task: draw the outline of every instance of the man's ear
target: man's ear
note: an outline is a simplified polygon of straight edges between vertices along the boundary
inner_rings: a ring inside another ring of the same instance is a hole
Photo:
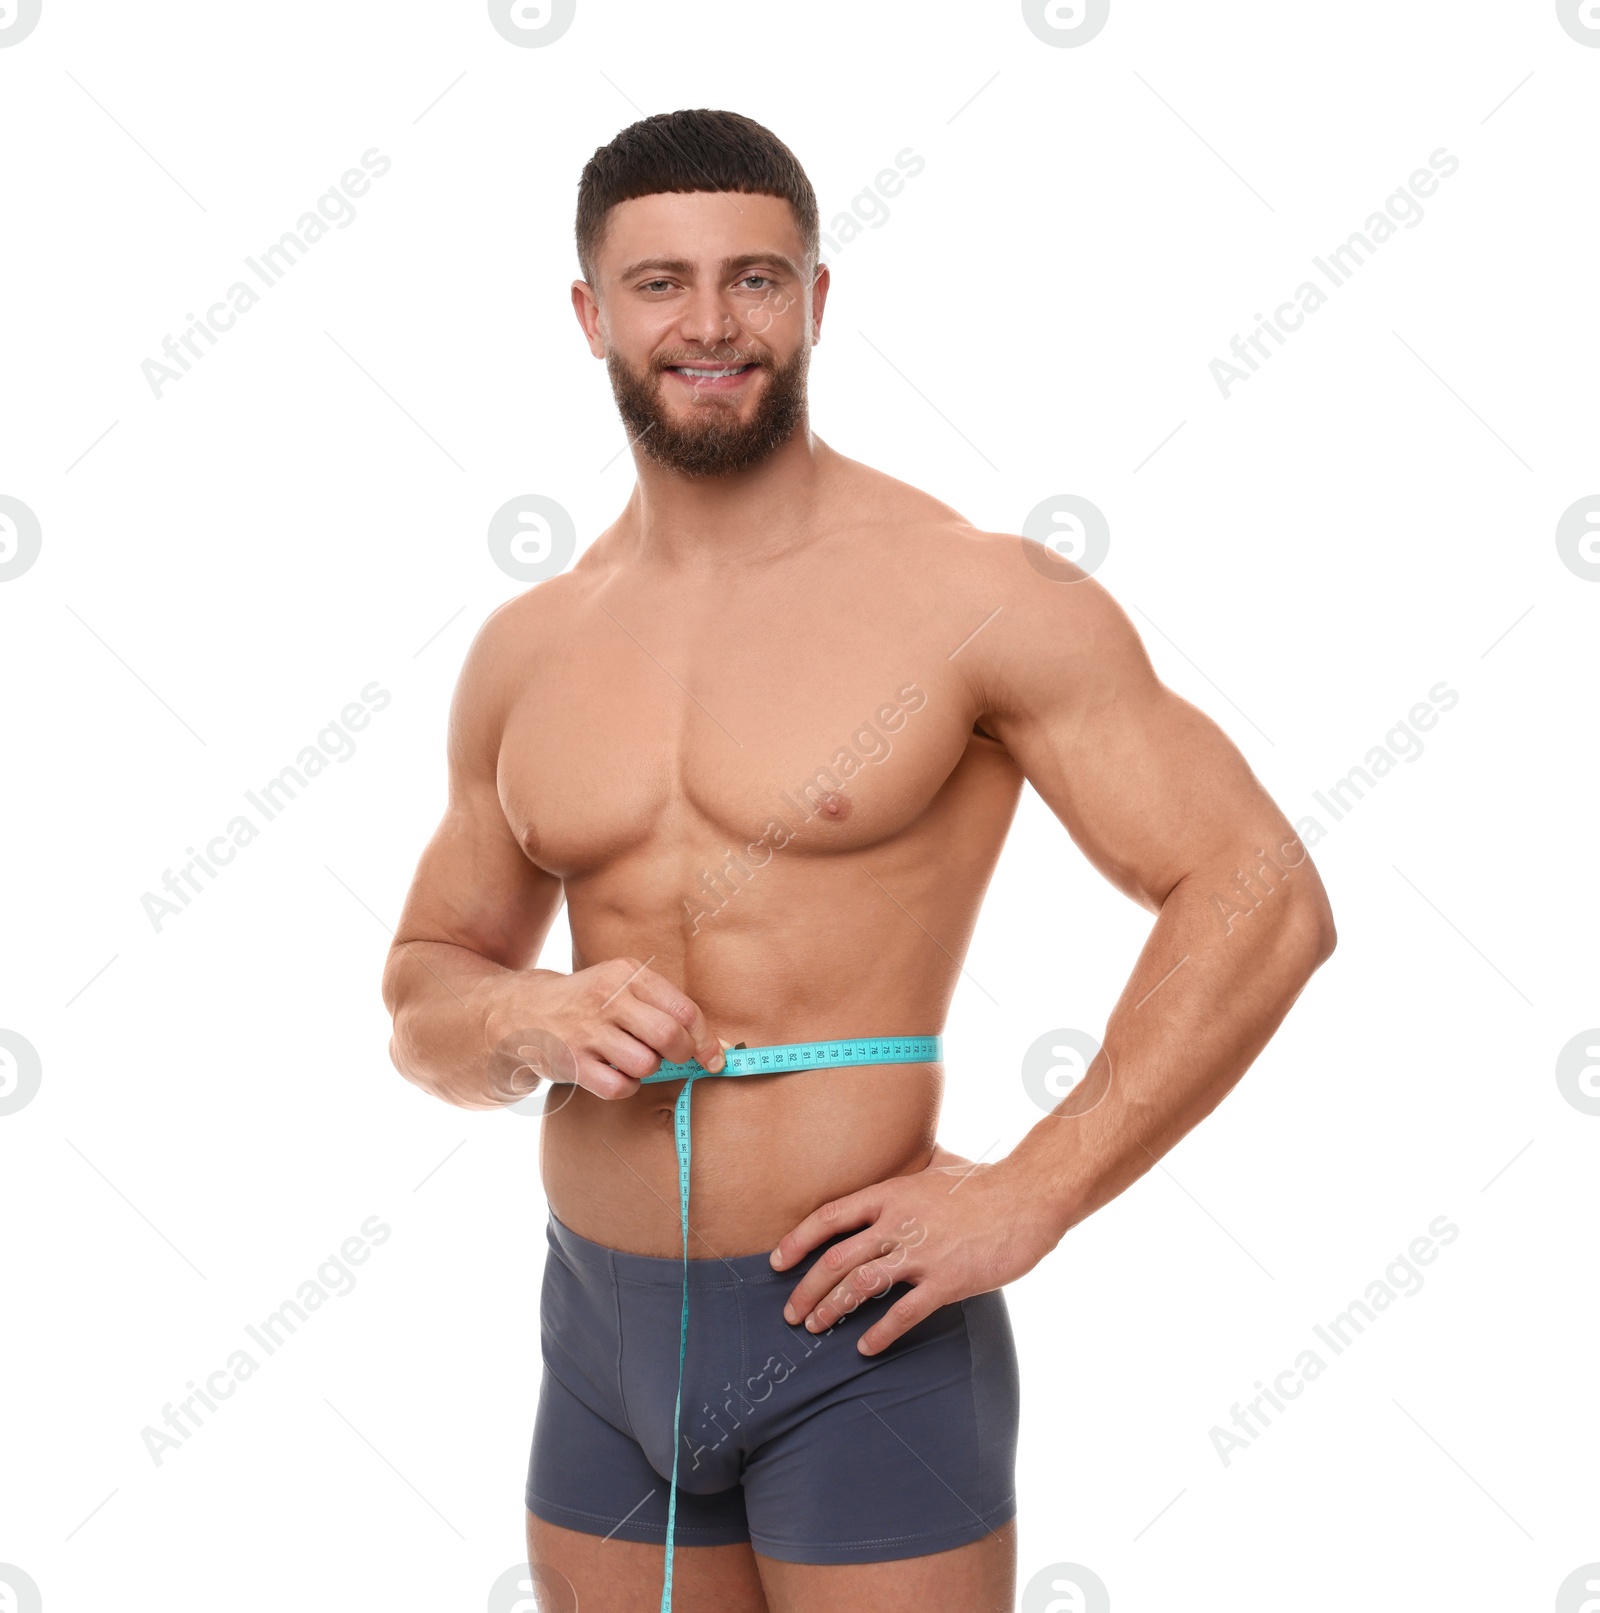
[[[819,262],[816,274],[813,279],[811,291],[812,300],[811,309],[811,341],[813,346],[817,345],[821,338],[821,323],[831,277],[828,267],[825,263]]]
[[[593,356],[603,359],[605,351],[601,312],[598,299],[589,283],[582,279],[575,279],[571,286],[571,295],[574,311]]]

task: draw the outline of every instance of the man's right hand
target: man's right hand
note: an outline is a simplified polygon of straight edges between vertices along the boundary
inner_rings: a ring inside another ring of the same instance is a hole
[[[713,1074],[725,1066],[719,1038],[712,1034],[699,1007],[678,988],[634,958],[619,957],[570,974],[535,970],[495,978],[496,1001],[487,1018],[489,1044],[487,1083],[491,1100],[510,1105],[534,1091],[541,1080],[578,1085],[604,1099],[626,1098],[639,1090],[641,1078],[654,1073],[662,1062],[697,1060]]]

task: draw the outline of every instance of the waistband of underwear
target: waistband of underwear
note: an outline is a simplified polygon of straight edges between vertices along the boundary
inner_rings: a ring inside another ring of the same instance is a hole
[[[550,1245],[570,1266],[611,1280],[618,1280],[680,1292],[686,1275],[682,1253],[663,1258],[614,1249],[576,1234],[550,1210],[546,1235]],[[832,1236],[792,1266],[780,1271],[771,1268],[768,1250],[726,1257],[691,1258],[686,1267],[690,1292],[743,1287],[748,1284],[786,1283],[794,1285],[803,1269],[833,1243],[855,1235],[859,1228]]]

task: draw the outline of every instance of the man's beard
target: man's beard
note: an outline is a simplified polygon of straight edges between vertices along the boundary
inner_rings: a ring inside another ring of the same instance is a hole
[[[688,476],[717,476],[743,470],[763,461],[789,439],[805,415],[809,345],[802,342],[787,365],[775,366],[765,354],[739,360],[758,364],[768,378],[749,421],[740,419],[738,402],[731,398],[725,401],[709,393],[691,399],[688,416],[676,416],[660,399],[660,389],[668,385],[658,367],[637,375],[611,350],[605,358],[619,412],[634,441],[657,463]]]

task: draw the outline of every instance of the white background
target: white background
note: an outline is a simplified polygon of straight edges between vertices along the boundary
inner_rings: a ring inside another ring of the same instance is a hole
[[[38,563],[0,588],[5,833],[0,1023],[39,1051],[41,1090],[0,1124],[0,1560],[26,1569],[50,1613],[102,1607],[477,1609],[523,1548],[522,1488],[538,1383],[536,1295],[544,1248],[536,1121],[443,1107],[392,1071],[379,984],[388,928],[443,801],[443,720],[461,655],[486,612],[522,587],[494,566],[484,532],[504,500],[536,491],[569,509],[584,545],[617,515],[633,476],[607,382],[569,311],[575,183],[589,154],[639,115],[697,104],[740,109],[788,141],[814,180],[827,230],[907,147],[927,165],[832,262],[833,290],[813,370],[813,425],[826,441],[1006,531],[1059,492],[1093,499],[1111,524],[1101,581],[1128,607],[1165,679],[1221,721],[1291,819],[1314,813],[1341,944],[1255,1067],[1214,1115],[1008,1293],[1023,1368],[1019,1587],[1054,1562],[1090,1566],[1118,1609],[1551,1608],[1564,1578],[1598,1558],[1593,1237],[1599,1121],[1562,1097],[1556,1055],[1600,1018],[1592,927],[1596,585],[1557,556],[1560,513],[1596,491],[1598,50],[1569,38],[1551,4],[1125,5],[1080,49],[1041,43],[1014,4],[784,8],[583,1],[562,39],[517,49],[475,4],[45,5],[38,28],[0,56],[0,491],[29,505],[44,534]],[[1100,1030],[1151,921],[1097,877],[1029,791],[980,922],[949,1025],[946,1145],[996,1158],[1039,1117],[1018,1076],[1023,1050],[1052,1027]],[[393,161],[357,209],[157,400],[139,369],[374,146]],[[337,762],[158,933],[140,902],[375,679],[393,698]],[[1207,369],[1443,146],[1460,170],[1228,400]],[[140,1438],[373,1215],[393,1233],[335,1298],[158,1467]],[[1225,1467],[1210,1437],[1442,1214],[1460,1235],[1380,1319]],[[1314,802],[1442,680],[1460,701],[1340,822]],[[561,922],[544,964],[570,966]]]

